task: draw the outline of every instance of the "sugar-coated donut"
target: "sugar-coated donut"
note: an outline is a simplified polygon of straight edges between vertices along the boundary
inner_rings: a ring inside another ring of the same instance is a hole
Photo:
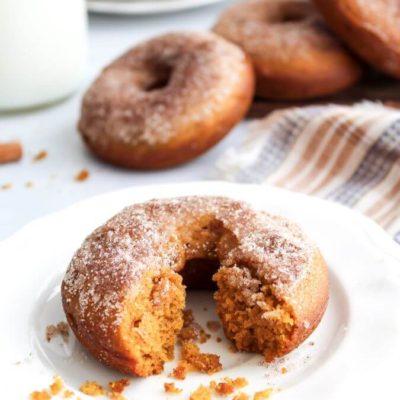
[[[224,137],[236,123],[241,120],[249,108],[254,92],[254,72],[250,61],[240,48],[211,33],[186,33],[168,34],[154,38],[135,47],[106,67],[84,96],[79,124],[79,129],[87,145],[97,156],[111,163],[129,168],[150,169],[169,167],[188,161],[206,151]]]
[[[346,43],[349,47],[363,59],[377,69],[396,78],[400,78],[400,1],[396,0],[314,0],[314,2],[325,18],[327,22],[331,27]]]
[[[221,17],[214,27],[213,31],[240,46],[251,58],[254,64],[256,72],[256,94],[261,97],[276,99],[304,99],[328,95],[342,90],[352,85],[359,79],[361,72],[359,65],[352,57],[325,28],[316,10],[307,0],[251,0],[231,6]]]
[[[285,219],[254,209],[248,204],[223,197],[195,196],[151,201],[130,206],[115,216],[88,236],[71,261],[62,284],[62,300],[67,319],[77,338],[98,360],[123,372],[143,376],[160,373],[165,362],[172,357],[176,336],[182,325],[182,312],[185,302],[184,272],[192,259],[196,268],[190,272],[193,281],[210,280],[212,275],[217,287],[215,294],[218,312],[227,336],[239,350],[262,353],[267,361],[286,354],[296,347],[312,333],[322,318],[328,302],[328,275],[326,265],[318,249],[297,226]],[[210,261],[215,261],[215,269],[210,272]]]

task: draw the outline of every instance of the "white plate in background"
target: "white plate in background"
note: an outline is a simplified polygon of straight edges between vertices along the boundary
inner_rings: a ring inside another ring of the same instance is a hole
[[[210,377],[204,374],[190,373],[185,381],[176,381],[176,385],[185,390],[182,395],[168,397],[163,390],[164,381],[173,381],[167,376],[175,362],[167,364],[164,374],[143,379],[131,378],[131,383],[124,393],[127,399],[187,399],[191,391],[199,385],[226,377],[246,377],[251,385],[243,389],[248,395],[271,386],[280,390],[271,398],[279,400],[305,399],[309,400],[359,398],[365,400],[394,399],[398,390],[398,365],[400,358],[400,249],[382,229],[363,216],[333,203],[267,186],[234,184],[219,182],[194,182],[190,183],[136,187],[95,197],[78,203],[64,210],[30,223],[10,238],[0,243],[0,262],[2,273],[0,284],[1,351],[0,366],[2,397],[9,399],[27,399],[31,391],[48,387],[54,375],[59,373],[67,386],[83,399],[90,399],[76,390],[85,380],[95,380],[104,385],[109,381],[123,376],[94,360],[71,335],[69,343],[64,345],[58,337],[48,344],[44,338],[46,326],[64,320],[59,291],[60,283],[66,267],[73,253],[87,234],[126,205],[154,198],[188,195],[223,195],[248,201],[255,207],[284,215],[298,222],[320,247],[329,265],[331,278],[331,291],[328,309],[318,328],[299,348],[272,365],[262,365],[260,355],[230,352],[227,339],[218,344],[215,337],[224,335],[219,331],[201,349],[221,355],[224,370]],[[212,299],[209,293],[200,292],[188,294],[188,302],[200,324],[216,318]],[[282,366],[289,371],[285,374],[280,373]]]
[[[224,0],[88,0],[88,7],[89,11],[99,13],[129,15],[140,15],[172,12],[200,7],[220,2]]]

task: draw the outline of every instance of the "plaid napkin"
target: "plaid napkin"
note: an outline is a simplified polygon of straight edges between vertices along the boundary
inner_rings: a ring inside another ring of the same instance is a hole
[[[376,103],[365,102],[352,106],[327,105],[291,108],[274,112],[263,119],[255,121],[244,141],[238,146],[227,150],[218,161],[217,165],[219,177],[231,181],[253,183],[266,183],[335,201],[361,211],[373,219],[388,231],[400,244],[400,111]]]

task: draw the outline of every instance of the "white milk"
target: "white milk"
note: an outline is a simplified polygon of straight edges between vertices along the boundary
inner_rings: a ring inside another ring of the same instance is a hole
[[[72,93],[77,87],[83,75],[87,41],[87,21],[85,0],[0,0],[0,110],[8,110],[31,107],[56,101]]]

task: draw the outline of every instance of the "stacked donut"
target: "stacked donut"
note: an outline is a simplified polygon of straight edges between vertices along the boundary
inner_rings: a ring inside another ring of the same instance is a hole
[[[224,137],[245,115],[251,105],[254,94],[263,98],[285,100],[303,100],[330,95],[352,86],[360,79],[362,72],[361,60],[394,78],[400,78],[400,31],[396,28],[400,17],[400,2],[396,0],[251,0],[234,5],[226,10],[213,28],[214,33],[175,33],[163,35],[136,46],[106,67],[84,96],[79,124],[79,129],[85,142],[94,153],[105,161],[128,168],[153,169],[169,167],[191,160],[208,150]]]

